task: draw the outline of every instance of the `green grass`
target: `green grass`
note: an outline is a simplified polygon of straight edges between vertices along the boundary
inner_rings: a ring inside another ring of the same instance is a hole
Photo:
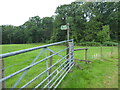
[[[118,63],[117,59],[119,58],[113,57],[108,57],[110,58],[106,58],[99,60],[101,59],[97,59],[93,62],[89,64],[87,64],[81,65],[79,62],[79,66],[80,64],[84,69],[85,70],[81,70],[76,67],[75,66],[72,70],[72,72],[68,73],[68,74],[59,86],[58,88],[118,88],[118,68],[117,68]]]
[[[106,80],[107,75],[111,75],[113,72],[114,71],[116,72],[117,70],[115,66],[117,64],[117,60],[113,60],[117,58],[117,47],[114,47],[113,50],[113,57],[110,56],[112,48],[110,47],[103,47],[103,59],[101,59],[100,54],[100,47],[87,47],[89,48],[88,53],[88,60],[94,61],[90,64],[86,64],[83,62],[76,62],[81,65],[84,69],[83,71],[75,67],[73,68],[73,72],[69,73],[62,82],[59,87],[64,88],[91,88],[96,87],[100,88],[101,87],[105,87],[103,83],[102,85],[103,82],[106,83],[107,79]],[[7,76],[14,72],[19,70],[29,65],[30,65],[33,60],[41,50],[40,48],[39,50],[37,50],[21,54],[14,56],[9,57],[4,59],[5,69],[5,76]],[[22,81],[18,84],[18,88],[22,86],[40,73],[46,69],[46,61],[43,62],[38,64],[30,69],[29,70],[25,76],[23,77]],[[38,46],[45,45],[43,44],[8,44],[10,45],[5,44],[7,45],[2,45],[2,53],[6,53],[19,50],[25,49]],[[7,89],[13,86],[16,81],[21,75],[23,73],[21,73],[15,76],[10,79],[6,80]],[[77,51],[73,54],[75,55],[74,57],[78,59],[85,59],[84,53],[85,53],[84,49],[83,51]],[[28,87],[32,88],[34,87],[41,81],[46,77],[46,73],[43,75],[32,83],[33,84],[28,85]],[[57,52],[65,48],[65,46],[61,45],[59,46],[53,46],[49,48],[53,50],[53,51]],[[49,55],[49,52],[47,50],[46,53],[44,51],[43,53],[36,62],[44,58]],[[53,58],[53,62],[54,64],[57,60],[61,59],[59,56],[55,55]],[[84,48],[86,47],[76,46],[75,45],[75,49],[78,48]],[[67,52],[62,52],[61,55],[65,55],[66,53]],[[58,64],[53,69],[57,68]],[[97,57],[95,56],[97,53]],[[115,85],[112,87],[116,87]],[[64,59],[62,62],[65,61]],[[44,84],[47,83],[46,81]],[[114,74],[117,75],[117,74],[118,73]]]
[[[29,65],[30,65],[33,60],[38,54],[41,50],[40,48],[39,50],[37,50],[21,54],[14,56],[9,57],[4,59],[5,69],[5,76],[7,76],[23,68],[28,66]],[[17,87],[19,88],[20,87],[26,83],[39,74],[46,69],[46,61],[43,62],[36,65],[30,69],[29,70],[25,76],[23,78],[21,83],[20,81],[20,83]],[[20,44],[14,45],[14,44],[12,45],[4,45],[2,46],[3,52],[3,53],[7,53],[12,51],[16,51],[19,50],[33,47],[38,46],[44,45],[42,44],[36,44],[38,45],[32,44]],[[8,88],[12,87],[16,81],[21,75],[22,73],[19,74],[6,81],[6,84]],[[28,87],[34,87],[36,85],[46,77],[46,73],[36,80],[35,83],[30,84]],[[56,52],[57,52],[65,48],[65,46],[53,46],[49,48],[53,50]],[[47,51],[45,52],[43,52],[36,62],[44,58],[49,55],[49,52]],[[62,59],[56,55],[56,56],[53,57],[53,63],[55,63],[58,59]],[[63,55],[67,52],[62,52],[64,53],[59,53],[62,55]],[[53,68],[51,69],[53,69],[57,68],[55,67]],[[62,60],[65,61],[65,60],[66,59]]]

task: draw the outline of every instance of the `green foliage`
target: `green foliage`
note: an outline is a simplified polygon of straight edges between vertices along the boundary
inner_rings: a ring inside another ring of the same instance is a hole
[[[105,25],[105,27],[104,25],[102,31],[99,31],[97,35],[98,37],[98,41],[100,41],[102,43],[106,41],[109,41],[110,39],[109,33],[110,29],[109,30],[109,25]]]
[[[118,43],[114,42],[105,42],[101,45],[106,46],[113,46],[111,45],[115,46],[118,46]]]
[[[61,25],[65,24],[69,22],[70,24],[70,38],[74,38],[75,42],[78,43],[79,43],[79,41],[94,41],[98,42],[98,41],[102,43],[109,40],[115,40],[116,37],[117,39],[117,32],[113,28],[112,24],[117,25],[117,22],[111,23],[111,18],[112,20],[114,16],[112,16],[113,14],[117,15],[118,14],[117,10],[117,6],[115,6],[119,3],[109,2],[84,2],[86,3],[78,2],[75,3],[71,3],[70,5],[64,5],[60,6],[56,9],[56,13],[57,15],[54,21],[58,23],[58,27],[57,28],[55,24],[55,33],[58,33],[52,35],[56,35],[51,38],[54,42],[54,40],[60,41],[62,39],[63,41],[66,36],[65,33],[63,37],[60,33],[61,31],[58,30],[60,25]],[[117,18],[113,20],[116,21],[119,19]],[[61,38],[59,36],[60,34]],[[114,35],[113,33],[114,31]],[[116,28],[117,30],[117,27]]]
[[[65,29],[64,31],[60,30],[61,25],[64,25],[68,23],[70,24],[70,38],[75,39],[73,40],[77,43],[84,42],[89,42],[93,41],[103,43],[107,41],[113,41],[118,39],[118,20],[119,20],[118,16],[120,13],[118,10],[120,3],[120,2],[77,2],[73,2],[73,3],[65,5],[58,6],[55,11],[56,15],[49,17],[39,18],[41,17],[37,16],[32,17],[22,25],[17,27],[10,25],[2,25],[2,32],[3,44],[12,43],[38,43],[43,42],[41,43],[48,42],[55,42],[65,40],[67,39],[66,33]]]
[[[85,45],[90,46],[98,46],[102,45],[98,42],[97,42],[91,41],[93,42],[83,42],[76,44],[82,46],[87,46]]]
[[[118,46],[118,44],[119,43],[110,41],[104,42],[101,44],[100,42],[96,42],[92,41],[93,42],[85,42],[75,43],[75,45],[82,46],[87,46],[85,45],[90,46],[102,46],[100,45],[107,46],[113,46],[111,45],[115,46]]]
[[[17,27],[9,25],[3,25],[2,28],[2,32],[3,42],[2,42],[3,44],[12,43],[35,43],[46,42],[46,40],[50,40],[51,36],[52,36],[53,22],[53,18],[51,17],[46,17],[42,19],[41,20],[39,16],[34,16],[36,17],[32,17],[26,22],[22,25]]]

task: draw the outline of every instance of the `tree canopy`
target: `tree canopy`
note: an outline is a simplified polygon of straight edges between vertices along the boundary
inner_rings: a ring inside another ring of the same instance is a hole
[[[0,26],[2,27],[2,42],[3,44],[20,43],[33,43],[50,42],[54,42],[64,40],[66,39],[66,31],[62,30],[60,30],[61,25],[64,25],[68,23],[70,24],[70,38],[73,38],[77,43],[87,41],[91,41],[100,42],[102,43],[108,41],[117,41],[118,37],[118,22],[119,20],[118,15],[120,15],[120,13],[118,10],[118,9],[120,6],[120,2],[73,2],[73,3],[65,5],[58,6],[55,11],[56,15],[49,17],[39,18],[41,17],[37,16],[32,17],[22,25],[20,26],[4,25]]]

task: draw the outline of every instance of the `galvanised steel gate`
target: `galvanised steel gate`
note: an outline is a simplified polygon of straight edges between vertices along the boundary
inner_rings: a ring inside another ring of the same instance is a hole
[[[39,49],[42,49],[39,53],[32,61],[29,65],[23,68],[18,70],[11,74],[6,76],[1,79],[0,78],[0,83],[2,84],[3,88],[8,88],[4,86],[3,85],[4,84],[10,84],[10,82],[10,81],[15,80],[15,83],[10,86],[12,87],[7,87],[12,89],[17,88],[15,87],[22,89],[23,88],[27,88],[29,86],[31,88],[35,88],[33,89],[40,88],[57,88],[58,86],[73,66],[74,64],[74,51],[73,38],[72,40],[68,40],[54,43],[45,45],[32,48],[22,50],[9,53],[3,54],[0,55],[0,56],[2,59],[8,57],[16,55],[27,52]],[[59,51],[54,51],[49,48],[48,47],[61,44],[63,43],[67,43],[68,44],[67,47]],[[45,58],[38,60],[42,53],[44,53],[46,55]],[[32,72],[34,71],[37,70],[37,72],[41,72],[39,73],[33,73],[33,74],[29,76],[30,72]],[[50,51],[50,55],[48,57],[47,54],[49,54],[45,51]],[[18,86],[21,81],[21,87],[17,87]],[[37,66],[37,68],[33,69],[33,71],[32,70],[33,66],[34,67]],[[54,59],[53,61],[53,56],[58,56]],[[27,76],[25,77],[25,76],[28,72],[28,78]],[[27,79],[26,79],[27,77],[29,81],[26,82]],[[29,78],[32,76],[33,76],[35,77]],[[64,54],[61,52],[65,52]],[[18,79],[14,79],[14,77],[16,78]],[[24,78],[24,76],[26,80],[23,79]],[[32,84],[32,86],[29,85]],[[66,53],[67,51],[67,55]],[[59,59],[58,57],[59,55]],[[37,75],[35,76],[33,75]],[[9,83],[7,83],[8,81]],[[44,62],[45,61],[47,62]],[[18,75],[19,74],[21,75]]]

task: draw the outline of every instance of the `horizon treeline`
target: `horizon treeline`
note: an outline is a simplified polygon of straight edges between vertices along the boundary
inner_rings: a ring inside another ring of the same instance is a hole
[[[48,43],[55,42],[59,41],[66,40],[66,30],[62,30],[60,29],[61,25],[64,25],[68,23],[70,24],[70,37],[72,40],[73,38],[76,43],[85,42],[98,42],[103,43],[109,41],[117,42],[118,38],[118,23],[119,19],[118,15],[120,15],[120,13],[118,10],[118,9],[120,6],[120,2],[73,2],[73,3],[65,5],[57,6],[55,13],[57,14],[50,17],[47,17],[41,18],[38,16],[30,17],[28,21],[27,21],[22,25],[18,26],[8,25],[2,25],[2,44],[16,44],[35,43]]]

